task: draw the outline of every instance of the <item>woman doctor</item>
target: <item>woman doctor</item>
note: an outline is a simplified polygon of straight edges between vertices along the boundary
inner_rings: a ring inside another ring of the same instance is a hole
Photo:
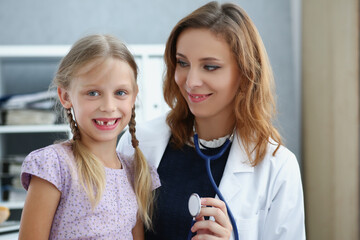
[[[164,82],[164,97],[171,110],[166,116],[151,121],[137,127],[137,136],[142,150],[148,161],[157,167],[162,185],[159,189],[153,223],[154,229],[146,233],[146,239],[161,239],[182,240],[186,239],[190,230],[196,234],[192,239],[235,239],[226,206],[230,209],[235,220],[239,239],[244,240],[266,239],[287,240],[305,239],[303,195],[301,179],[298,163],[293,153],[283,146],[278,132],[272,124],[274,118],[275,108],[273,88],[274,80],[265,48],[255,26],[243,9],[236,5],[211,2],[196,10],[178,22],[172,31],[166,44],[165,55],[166,72]],[[211,169],[212,175],[222,194],[227,205],[217,197],[214,189],[210,183],[204,160],[195,150],[194,144],[199,144],[201,152],[211,157],[225,148],[225,152],[215,160],[211,161]],[[202,208],[195,224],[191,226],[192,218],[188,211],[188,199],[193,192],[200,195]],[[118,147],[120,151],[132,154],[131,136],[127,131],[120,140]],[[232,141],[228,149],[223,143],[228,139]],[[199,137],[199,142],[193,140],[195,133]]]

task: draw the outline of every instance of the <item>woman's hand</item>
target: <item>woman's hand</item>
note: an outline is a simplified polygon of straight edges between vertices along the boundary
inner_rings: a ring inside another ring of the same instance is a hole
[[[201,198],[201,203],[203,206],[199,215],[196,219],[196,222],[191,229],[192,232],[197,232],[196,236],[191,239],[195,240],[199,240],[203,239],[210,240],[218,240],[222,239],[225,240],[229,240],[232,232],[232,225],[228,216],[226,206],[224,202],[218,199],[212,198]],[[206,215],[207,217],[212,216],[216,221],[209,220],[205,220]]]

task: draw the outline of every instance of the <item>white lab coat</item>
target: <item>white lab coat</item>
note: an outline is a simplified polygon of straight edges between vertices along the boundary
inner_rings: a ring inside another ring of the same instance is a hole
[[[294,154],[284,147],[280,147],[275,156],[271,156],[276,146],[269,144],[267,152],[262,162],[255,167],[250,166],[246,153],[242,149],[242,145],[236,134],[234,139],[219,187],[219,188],[232,212],[236,221],[240,240],[299,240],[305,239],[304,209],[302,183],[298,163]],[[158,167],[169,140],[171,133],[169,128],[165,121],[165,116],[164,116],[140,125],[136,126],[136,135],[139,141],[140,147],[148,161],[153,167]],[[129,155],[133,155],[133,149],[131,145],[131,137],[127,131],[121,138],[117,149],[124,154]],[[233,236],[229,239],[234,240]]]

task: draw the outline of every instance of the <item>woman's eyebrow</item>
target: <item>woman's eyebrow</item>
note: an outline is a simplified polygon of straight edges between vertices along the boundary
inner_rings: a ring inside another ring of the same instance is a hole
[[[180,53],[176,53],[176,56],[183,57],[183,58],[187,58],[184,54]]]
[[[199,59],[201,61],[221,61],[221,60],[215,57],[204,57]],[[176,53],[176,54],[178,57],[187,58],[184,54],[180,53]]]
[[[215,57],[203,57],[205,58],[201,58],[200,61],[221,61],[221,60]]]

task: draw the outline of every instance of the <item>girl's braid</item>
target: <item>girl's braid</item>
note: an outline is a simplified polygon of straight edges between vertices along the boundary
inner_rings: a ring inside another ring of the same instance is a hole
[[[131,138],[132,145],[134,148],[138,147],[139,143],[139,142],[136,137],[135,133],[136,131],[135,127],[136,123],[135,118],[135,107],[133,107],[132,112],[131,118],[128,125],[129,127],[129,131],[131,135],[132,139]]]
[[[66,109],[66,113],[69,124],[70,122],[70,126],[73,136],[73,140],[80,139],[80,133],[78,127],[77,128],[76,123],[73,119],[72,112],[71,114],[71,109]]]

